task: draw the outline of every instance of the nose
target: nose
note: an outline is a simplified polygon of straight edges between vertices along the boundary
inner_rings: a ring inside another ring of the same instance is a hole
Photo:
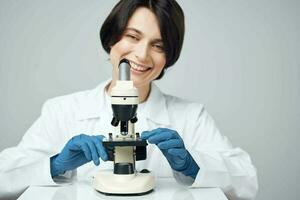
[[[138,44],[135,52],[135,56],[138,60],[138,61],[142,62],[146,62],[148,58],[149,55],[147,54],[149,54],[148,49],[148,44],[146,43],[141,43],[139,44]]]

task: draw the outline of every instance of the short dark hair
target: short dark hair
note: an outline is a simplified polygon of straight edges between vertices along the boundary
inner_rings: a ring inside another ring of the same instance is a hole
[[[145,7],[151,10],[157,17],[160,29],[166,57],[166,63],[160,75],[155,79],[157,80],[162,78],[165,70],[174,64],[179,58],[183,43],[184,37],[185,28],[184,21],[184,14],[181,8],[178,3],[174,0],[120,0],[115,6],[110,13],[104,22],[101,28],[100,33],[100,37],[102,45],[104,49],[107,53],[110,53],[111,47],[120,40],[123,33],[125,29],[129,19],[133,14],[135,10],[139,7]]]

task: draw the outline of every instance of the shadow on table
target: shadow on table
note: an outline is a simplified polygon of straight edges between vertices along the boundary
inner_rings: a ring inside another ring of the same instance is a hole
[[[175,200],[194,200],[194,196],[193,195],[188,189],[181,188],[177,190],[176,190],[172,196],[172,198],[170,199]]]
[[[77,199],[77,195],[76,190],[77,192],[77,186],[75,185],[69,185],[71,186],[63,187],[59,188],[55,193],[52,198],[54,200],[75,200]]]
[[[95,197],[100,200],[118,200],[122,199],[139,200],[156,200],[160,199],[169,200],[193,200],[195,199],[193,195],[188,189],[183,187],[178,189],[174,191],[165,190],[161,191],[155,191],[149,194],[140,196],[109,196],[102,194],[91,188],[88,190],[83,190],[80,185],[69,185],[71,186],[59,188],[55,193],[52,198],[54,200],[66,200],[95,199]]]

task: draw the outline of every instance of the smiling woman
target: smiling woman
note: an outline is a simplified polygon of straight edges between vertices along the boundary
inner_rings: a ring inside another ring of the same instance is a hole
[[[135,86],[138,88],[140,95],[140,102],[144,102],[149,94],[151,81],[158,80],[162,78],[166,69],[170,67],[176,62],[179,57],[182,47],[184,35],[184,15],[182,10],[178,4],[174,1],[120,1],[113,9],[103,24],[100,33],[101,40],[103,47],[110,56],[111,61],[113,68],[112,77],[112,81],[108,88],[108,92],[110,95],[111,89],[115,85],[118,75],[118,65],[120,60],[124,58],[130,61],[131,67],[131,76]]]
[[[112,166],[106,161],[110,158],[103,144],[104,135],[115,130],[110,124],[112,118],[110,93],[118,78],[118,66],[121,60],[125,59],[129,61],[131,78],[139,94],[135,106],[139,101],[138,118],[136,131],[142,134],[138,138],[150,143],[146,162],[137,163],[136,170],[149,169],[161,177],[174,177],[177,182],[188,187],[218,187],[222,189],[229,199],[253,199],[258,189],[256,171],[248,154],[240,148],[234,148],[226,137],[220,133],[212,118],[201,104],[192,102],[162,93],[153,81],[163,77],[165,69],[173,65],[178,60],[182,47],[184,35],[184,15],[178,3],[174,0],[121,0],[113,9],[105,21],[100,32],[100,36],[103,47],[109,55],[112,66],[112,79],[102,83],[94,89],[80,92],[48,100],[43,106],[41,115],[38,119],[26,133],[18,146],[4,150],[0,155],[1,164],[0,169],[0,198],[10,198],[18,196],[30,185],[58,185],[62,182],[71,182],[80,179],[92,178],[98,170],[97,165],[109,170]],[[94,165],[84,165],[92,161]],[[15,181],[10,181],[13,176]]]
[[[162,41],[160,31],[156,17],[149,9],[142,7],[137,9],[129,20],[125,30],[121,37],[121,39],[112,46],[110,50],[110,58],[113,66],[112,81],[108,89],[109,93],[114,86],[118,78],[119,73],[118,68],[119,61],[125,58],[130,61],[131,66],[131,77],[140,94],[140,101],[144,102],[150,90],[150,83],[160,75],[166,63],[166,57],[165,53],[162,49]]]
[[[151,45],[160,52],[164,52],[166,61],[164,69],[166,69],[174,64],[179,58],[183,43],[185,29],[184,14],[180,6],[175,1],[143,0],[125,0],[119,2],[113,9],[103,24],[100,31],[100,36],[103,47],[108,54],[112,46],[118,42],[126,32],[127,30],[130,31],[127,36],[136,41],[144,34],[148,34],[141,31],[144,29],[153,33],[155,32],[157,38],[152,38]],[[135,26],[141,26],[142,30],[136,29],[128,25],[130,21],[135,20]],[[164,73],[163,69],[157,78],[157,80],[163,77]],[[146,13],[140,12],[135,12],[142,9]]]

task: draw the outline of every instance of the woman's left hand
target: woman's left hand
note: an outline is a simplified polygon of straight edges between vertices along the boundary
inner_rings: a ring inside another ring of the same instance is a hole
[[[151,131],[145,131],[141,134],[141,138],[148,140],[148,142],[152,144],[156,144],[168,161],[172,169],[181,172],[186,175],[195,178],[199,170],[198,166],[190,154],[186,149],[183,141],[177,131],[165,128],[158,128]]]

